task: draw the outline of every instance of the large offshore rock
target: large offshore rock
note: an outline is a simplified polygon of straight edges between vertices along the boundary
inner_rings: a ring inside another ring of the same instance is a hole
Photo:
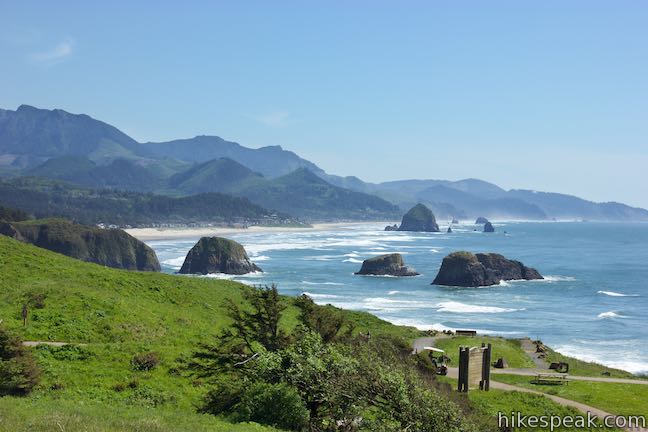
[[[200,274],[221,273],[239,275],[254,272],[258,272],[263,271],[251,261],[242,245],[232,240],[220,237],[202,237],[193,247],[188,253],[182,266],[179,273],[186,274]]]
[[[402,218],[402,222],[397,231],[432,232],[439,232],[439,228],[434,215],[430,209],[424,205],[419,203],[408,211]]]
[[[488,233],[493,233],[495,232],[495,228],[493,226],[491,222],[486,222],[484,225],[483,232]]]
[[[503,280],[524,280],[543,279],[537,270],[526,266],[518,261],[510,260],[499,254],[491,253],[483,253],[475,254],[468,252],[454,252],[444,258],[438,274],[432,284],[439,285],[469,287],[487,286],[499,284]]]
[[[401,254],[395,253],[373,257],[364,261],[360,270],[354,274],[361,275],[380,275],[403,276],[413,276],[420,275],[413,268],[406,266]]]

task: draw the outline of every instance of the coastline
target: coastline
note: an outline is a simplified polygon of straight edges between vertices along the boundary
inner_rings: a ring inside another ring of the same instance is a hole
[[[366,221],[362,222],[347,222],[325,223],[313,224],[312,227],[284,227],[254,226],[247,228],[211,227],[169,228],[134,228],[123,230],[140,241],[170,240],[173,239],[196,238],[207,236],[223,236],[232,234],[251,233],[266,233],[299,232],[336,231],[342,231],[352,229],[348,227],[371,224],[386,224],[389,222],[373,221]]]

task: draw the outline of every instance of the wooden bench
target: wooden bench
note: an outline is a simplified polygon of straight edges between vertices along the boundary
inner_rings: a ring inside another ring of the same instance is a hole
[[[477,331],[473,330],[455,330],[455,335],[458,336],[469,336],[473,337],[477,335]]]
[[[553,374],[541,373],[537,374],[532,382],[534,384],[555,385],[559,385],[568,384],[568,375],[564,374]]]

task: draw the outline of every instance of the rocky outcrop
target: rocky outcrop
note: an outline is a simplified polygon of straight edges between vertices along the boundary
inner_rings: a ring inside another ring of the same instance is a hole
[[[364,261],[360,270],[354,274],[361,275],[379,275],[402,276],[413,276],[420,275],[413,268],[406,266],[401,254],[395,253],[373,257]]]
[[[453,224],[457,224],[460,222],[455,218],[453,216],[452,221],[451,223]]]
[[[424,205],[419,203],[408,211],[402,218],[402,222],[397,231],[432,232],[439,232],[439,228],[434,215],[430,209]]]
[[[65,220],[54,219],[50,220],[10,223],[4,222],[0,223],[0,234],[6,235],[23,242],[28,243],[81,260],[119,269],[150,271],[160,271],[160,265],[154,251],[147,245],[120,229],[102,229],[73,223]]]
[[[398,231],[398,225],[396,224],[392,225],[387,225],[384,229],[384,231]]]
[[[527,280],[544,279],[537,270],[527,267],[519,261],[510,260],[499,254],[491,253],[481,253],[475,254],[468,252],[454,252],[444,258],[438,274],[432,284],[437,285],[471,287],[497,285],[503,280],[518,280],[523,279]]]
[[[476,225],[482,225],[488,223],[486,222],[490,222],[485,217],[481,217],[481,216],[477,218],[475,222]]]
[[[486,222],[484,225],[484,227],[483,232],[488,233],[493,233],[495,232],[495,228],[493,226],[491,222]]]
[[[451,227],[449,226],[448,225],[447,232],[447,233],[451,233],[453,232]]]
[[[202,274],[221,273],[239,275],[254,272],[262,272],[260,268],[251,262],[243,246],[235,241],[220,237],[202,237],[192,248],[188,253],[182,266],[179,273],[184,274]]]

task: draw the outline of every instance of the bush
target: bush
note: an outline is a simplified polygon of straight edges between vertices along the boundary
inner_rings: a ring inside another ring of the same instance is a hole
[[[159,354],[155,352],[147,352],[145,353],[141,353],[136,355],[132,358],[131,363],[133,369],[139,371],[149,371],[155,368],[159,364],[160,360]]]
[[[300,430],[308,424],[309,414],[296,389],[288,384],[275,384],[257,383],[245,391],[239,404],[237,416],[239,421],[253,421],[262,424],[273,426],[281,429],[294,430]]]
[[[0,325],[0,396],[7,395],[27,395],[39,383],[40,375],[40,371],[38,366],[30,352],[23,347],[20,340],[10,334]]]

